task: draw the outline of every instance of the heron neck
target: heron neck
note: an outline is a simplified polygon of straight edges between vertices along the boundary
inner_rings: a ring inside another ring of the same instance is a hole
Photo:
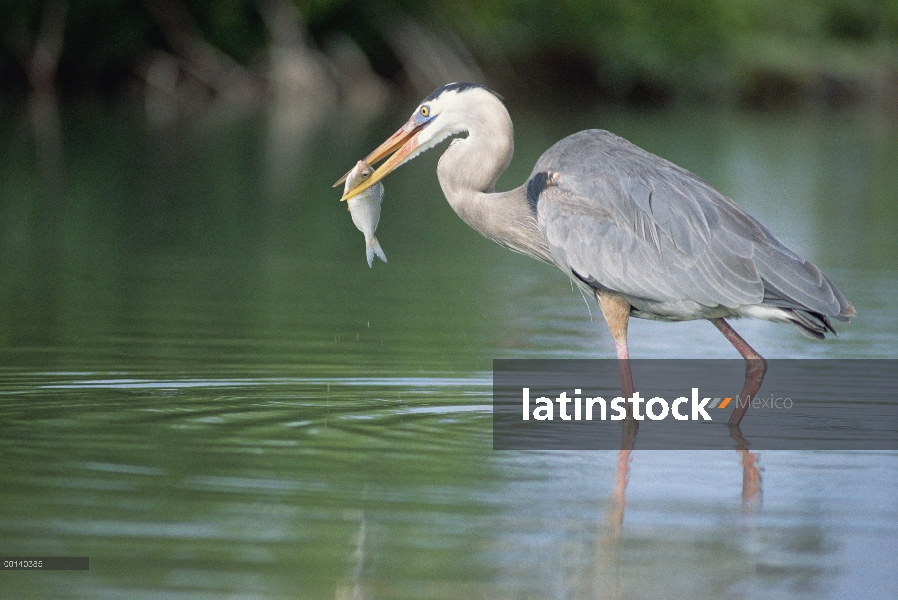
[[[513,128],[510,117],[502,104],[497,102],[487,112],[471,114],[467,138],[455,138],[439,161],[438,170],[438,177],[445,194],[451,205],[454,198],[463,193],[477,192],[490,193],[494,191],[496,182],[509,165],[513,152]]]
[[[439,182],[450,205],[463,221],[487,238],[512,250],[526,254],[551,263],[551,254],[538,227],[535,215],[527,199],[526,184],[506,192],[495,192],[495,184],[509,165],[513,152],[513,130],[511,120],[503,105],[499,104],[500,109],[475,120],[469,129],[467,138],[455,138],[441,157],[437,170]]]

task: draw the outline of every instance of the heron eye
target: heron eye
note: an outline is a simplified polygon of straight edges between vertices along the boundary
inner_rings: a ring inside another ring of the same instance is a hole
[[[420,111],[421,115],[425,117],[429,116],[430,112],[430,111],[429,107],[425,105],[421,107]]]
[[[371,175],[371,171],[369,170],[365,170],[367,171],[363,171],[361,174],[362,177],[365,178],[369,177]]]

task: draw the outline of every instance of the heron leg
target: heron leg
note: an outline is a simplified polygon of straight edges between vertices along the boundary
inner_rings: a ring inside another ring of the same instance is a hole
[[[634,395],[634,386],[630,367],[627,340],[627,331],[631,305],[626,300],[615,294],[596,290],[596,297],[604,317],[608,325],[615,343],[622,389],[623,397],[628,399]],[[634,448],[639,422],[634,418],[632,404],[626,403],[626,419],[622,422],[621,447],[622,456]]]
[[[735,347],[746,361],[746,372],[745,383],[741,394],[737,399],[736,406],[731,415],[728,424],[732,426],[738,426],[748,408],[749,404],[760,388],[767,370],[767,363],[722,317],[710,320]]]
[[[730,436],[736,443],[736,449],[740,456],[743,472],[742,497],[743,511],[751,512],[760,506],[761,498],[761,470],[758,464],[759,456],[748,449],[750,445],[742,434],[738,425],[730,425],[729,430]]]
[[[630,303],[617,295],[596,290],[596,298],[605,319],[608,325],[615,343],[623,394],[626,399],[634,394],[634,388],[629,361],[627,338],[628,321],[631,309]]]
[[[626,491],[630,469],[631,449],[622,449],[619,453],[618,457],[615,484],[611,499],[611,505],[606,521],[609,527],[608,541],[614,543],[621,542],[623,535],[623,521],[625,513],[626,503]]]

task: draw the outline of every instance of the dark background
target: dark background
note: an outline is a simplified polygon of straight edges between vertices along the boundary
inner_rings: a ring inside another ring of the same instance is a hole
[[[618,0],[613,2],[518,0],[469,1],[239,0],[206,2],[198,0],[3,0],[0,4],[0,92],[6,101],[55,90],[64,98],[145,98],[148,88],[161,87],[184,103],[202,105],[216,99],[231,104],[265,102],[277,86],[286,84],[350,95],[366,82],[379,82],[394,91],[425,93],[448,80],[465,78],[488,82],[517,101],[586,103],[611,102],[642,106],[662,106],[682,101],[755,108],[809,106],[836,109],[861,105],[894,111],[898,103],[898,2],[870,0]],[[294,56],[292,74],[271,68],[283,49]]]

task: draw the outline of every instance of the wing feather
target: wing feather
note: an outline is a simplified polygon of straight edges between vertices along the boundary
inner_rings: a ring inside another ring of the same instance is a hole
[[[787,306],[837,317],[851,306],[814,265],[800,258],[747,213],[700,178],[609,133],[591,129],[566,138],[548,150],[536,164],[531,182],[541,173],[553,173],[552,185],[528,185],[528,194],[542,232],[557,264],[598,288],[611,289],[624,294],[673,307],[691,302],[706,307],[734,307],[763,303],[767,297]]]

